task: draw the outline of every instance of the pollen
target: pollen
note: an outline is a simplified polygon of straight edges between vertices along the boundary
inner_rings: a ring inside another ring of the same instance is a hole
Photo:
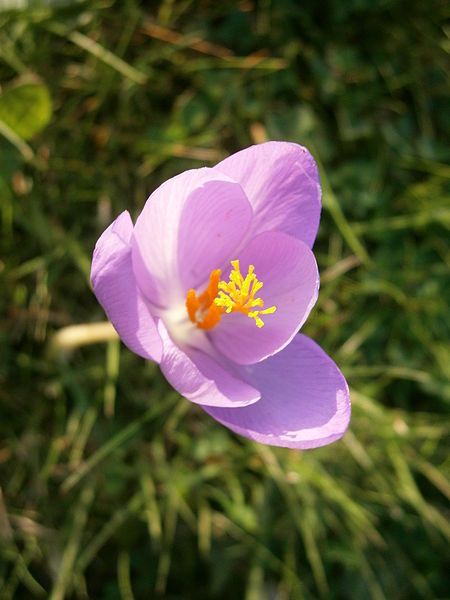
[[[261,315],[273,314],[278,307],[272,306],[264,309],[264,301],[256,295],[263,286],[263,282],[259,281],[255,273],[254,265],[249,265],[247,273],[245,277],[241,274],[239,260],[232,260],[231,264],[233,268],[229,276],[229,282],[220,280],[221,273],[219,269],[212,271],[207,289],[198,297],[194,289],[188,290],[186,298],[186,306],[189,318],[194,323],[201,329],[212,329],[220,322],[222,315],[239,312],[244,314],[255,321],[256,327],[261,328],[265,325]]]

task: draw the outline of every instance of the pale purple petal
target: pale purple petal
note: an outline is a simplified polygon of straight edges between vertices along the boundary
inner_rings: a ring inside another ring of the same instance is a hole
[[[137,286],[132,267],[130,240],[132,236],[133,226],[129,213],[125,211],[112,223],[99,239],[95,247],[91,270],[91,279],[94,291],[96,296],[119,335],[128,348],[142,357],[159,362],[162,355],[162,342],[156,328],[155,322],[151,314],[147,303]]]
[[[140,287],[148,299],[160,307],[168,307],[184,301],[188,289],[200,286],[208,281],[211,271],[220,267],[233,257],[233,253],[245,235],[252,217],[251,207],[240,185],[214,169],[203,168],[185,172],[165,182],[151,195],[136,222],[132,244],[133,266]]]
[[[241,184],[253,208],[254,217],[247,239],[263,231],[274,230],[282,231],[296,237],[312,248],[317,232],[320,218],[321,204],[321,191],[317,167],[313,158],[307,149],[297,144],[286,142],[268,142],[244,149],[223,160],[215,168]]]
[[[314,255],[305,243],[289,235],[279,232],[265,232],[253,239],[239,254],[241,273],[245,276],[249,265],[253,263],[258,279],[264,283],[258,295],[263,299],[266,309],[274,304],[277,308],[275,313],[262,316],[264,324],[262,328],[257,327],[254,320],[241,313],[224,314],[219,324],[213,329],[208,334],[215,347],[229,359],[240,364],[253,364],[281,350],[293,337],[305,321],[317,298],[319,285],[319,276]]]
[[[344,377],[332,359],[312,340],[299,334],[283,351],[262,363],[240,369],[249,383],[260,389],[262,397],[256,404],[238,409],[228,409],[203,406],[205,410],[222,424],[239,434],[257,442],[269,445],[303,449],[314,448],[328,444],[342,437],[348,425],[350,414],[350,403],[348,387]]]
[[[260,394],[258,390],[236,377],[212,358],[202,351],[191,348],[185,351],[175,344],[170,337],[162,321],[158,321],[158,329],[164,344],[164,351],[160,366],[164,375],[169,382],[179,393],[192,402],[210,406],[223,407],[244,407],[259,400]]]

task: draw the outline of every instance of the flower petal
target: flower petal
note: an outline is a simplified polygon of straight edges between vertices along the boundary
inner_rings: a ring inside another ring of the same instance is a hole
[[[263,300],[265,307],[277,306],[276,312],[262,316],[265,325],[261,328],[256,327],[254,320],[241,313],[224,314],[219,324],[208,334],[215,347],[229,359],[240,364],[250,364],[260,361],[277,352],[287,345],[305,321],[317,298],[319,285],[319,278],[316,261],[312,252],[305,243],[287,234],[272,231],[260,234],[247,245],[239,255],[241,271],[245,277],[249,264],[253,264],[258,279],[263,282],[263,287],[258,294]]]
[[[204,405],[219,407],[244,407],[259,400],[260,392],[247,383],[237,378],[204,352],[199,350],[189,349],[189,355],[174,343],[170,337],[162,321],[158,321],[158,329],[164,344],[164,351],[160,366],[164,375],[169,382],[179,393],[192,402]]]
[[[145,358],[159,362],[162,355],[162,343],[148,305],[137,286],[132,266],[130,241],[132,236],[133,226],[129,213],[125,211],[112,223],[99,239],[95,247],[91,270],[91,279],[94,291],[96,296],[122,340],[133,352]]]
[[[253,208],[254,216],[247,240],[263,231],[276,230],[285,232],[305,242],[308,246],[312,247],[317,233],[320,218],[321,204],[321,190],[316,163],[307,149],[297,144],[285,142],[267,142],[247,148],[230,156],[214,167],[241,184]]]
[[[161,185],[149,198],[136,223],[132,244],[133,267],[140,287],[151,302],[163,308],[184,302],[188,289],[195,288],[208,281],[211,271],[220,267],[230,259],[234,250],[241,242],[249,226],[252,216],[252,209],[240,185],[214,169],[203,168],[184,172]]]
[[[350,414],[350,403],[348,387],[344,377],[332,359],[314,342],[306,336],[298,335],[282,352],[264,362],[245,369],[247,381],[261,390],[262,398],[254,405],[237,409],[214,408],[205,406],[204,410],[221,423],[235,432],[257,442],[269,445],[303,449],[314,448],[328,444],[342,437],[348,425]]]

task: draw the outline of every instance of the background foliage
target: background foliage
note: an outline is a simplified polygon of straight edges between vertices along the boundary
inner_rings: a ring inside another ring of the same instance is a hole
[[[205,0],[34,2],[0,2],[0,280],[0,537],[0,598],[79,598],[112,599],[152,598],[403,599],[448,597],[445,563],[450,527],[448,521],[448,406],[449,402],[448,259],[449,194],[447,54],[450,46],[443,27],[449,8],[442,0],[250,0],[214,2]],[[339,444],[305,453],[258,446],[229,433],[169,388],[155,366],[145,363],[114,341],[71,348],[51,341],[61,327],[105,319],[89,287],[90,256],[96,238],[113,217],[126,208],[136,215],[150,192],[163,180],[187,168],[213,163],[230,152],[265,139],[287,139],[307,144],[320,162],[324,192],[323,220],[315,248],[322,274],[321,297],[305,328],[341,365],[352,388],[353,416],[350,430]]]

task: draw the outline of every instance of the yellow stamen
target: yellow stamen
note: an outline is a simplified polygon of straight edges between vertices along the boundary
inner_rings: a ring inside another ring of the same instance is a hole
[[[247,274],[245,278],[241,275],[239,260],[235,260],[230,262],[233,268],[229,276],[229,282],[220,281],[221,270],[212,271],[207,289],[198,298],[195,290],[189,289],[186,298],[186,306],[190,320],[202,329],[210,329],[216,326],[219,322],[223,313],[229,314],[235,312],[240,312],[255,320],[255,324],[259,329],[265,325],[260,315],[273,314],[276,310],[276,305],[264,309],[264,301],[255,295],[263,286],[255,274],[253,265],[249,265]]]

